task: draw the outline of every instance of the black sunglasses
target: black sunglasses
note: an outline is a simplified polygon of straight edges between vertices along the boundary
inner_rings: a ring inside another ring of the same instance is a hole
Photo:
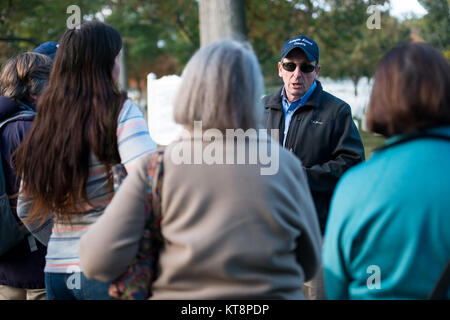
[[[316,66],[311,64],[303,63],[301,64],[300,65],[300,70],[304,73],[309,73],[313,72],[316,68]],[[282,62],[282,65],[283,69],[289,72],[293,72],[296,68],[297,66],[298,65],[292,62]]]

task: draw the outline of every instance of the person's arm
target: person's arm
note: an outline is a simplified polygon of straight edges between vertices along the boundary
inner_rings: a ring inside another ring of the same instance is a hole
[[[143,115],[138,106],[130,101],[128,99],[124,104],[118,118],[117,135],[117,142],[122,164],[123,164],[128,172],[132,169],[137,162],[139,158],[152,151],[156,150],[157,146],[155,142],[151,138],[148,128]]]
[[[310,187],[313,192],[317,192],[332,193],[338,181],[347,169],[361,162],[365,159],[364,152],[364,148],[357,128],[353,121],[351,114],[351,108],[346,104],[339,112],[335,123],[335,127],[331,138],[337,140],[331,156],[331,160],[322,164],[319,164],[304,168],[307,174]]]
[[[139,243],[144,231],[146,199],[146,188],[147,180],[145,166],[149,158],[145,157],[136,164],[135,169],[131,171],[100,218],[90,227],[85,235],[81,238],[79,251],[81,267],[86,277],[106,282],[114,280],[124,272],[130,264],[138,251]]]
[[[28,218],[31,205],[31,200],[26,200],[22,197],[20,191],[17,204],[17,212],[18,216],[22,221],[24,225],[36,239],[44,245],[47,246],[51,235],[52,234],[53,220],[50,214],[45,221],[28,221],[27,216]]]

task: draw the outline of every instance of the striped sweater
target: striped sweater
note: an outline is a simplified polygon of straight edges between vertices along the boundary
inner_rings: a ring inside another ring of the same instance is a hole
[[[39,223],[27,224],[27,227],[40,242],[48,245],[46,260],[45,272],[54,273],[69,273],[81,271],[79,264],[78,248],[80,238],[87,230],[91,224],[95,222],[112,199],[114,192],[108,190],[107,172],[106,167],[99,162],[95,155],[90,154],[89,174],[86,186],[89,204],[81,200],[79,204],[82,209],[83,214],[76,214],[72,215],[70,224],[53,221],[51,217],[40,227]],[[117,135],[118,148],[122,163],[129,173],[138,158],[151,151],[156,149],[156,145],[150,137],[146,123],[140,109],[128,99],[124,104],[118,118]],[[19,196],[18,205],[19,218],[24,219],[27,215],[29,204]]]

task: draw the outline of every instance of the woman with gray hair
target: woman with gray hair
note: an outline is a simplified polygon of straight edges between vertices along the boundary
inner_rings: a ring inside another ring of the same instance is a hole
[[[11,156],[28,132],[35,117],[35,104],[38,97],[46,86],[52,65],[52,60],[47,56],[37,53],[26,52],[8,60],[4,65],[0,74],[0,124],[0,149],[3,172],[5,179],[6,192],[10,199],[10,206],[13,212],[17,216],[16,208],[17,196],[20,180],[18,179],[15,166],[11,160]],[[0,299],[28,300],[41,299],[45,298],[44,270],[46,247],[29,234],[20,241],[13,246],[0,256]]]
[[[151,285],[152,299],[303,299],[302,284],[314,276],[320,266],[320,231],[307,181],[298,159],[266,136],[263,132],[257,133],[262,109],[260,99],[263,92],[263,81],[259,65],[253,51],[244,45],[233,41],[224,41],[211,44],[201,49],[191,58],[182,75],[182,83],[175,104],[175,120],[185,127],[181,138],[168,146],[160,158],[164,173],[160,193],[160,219],[157,226],[163,238],[157,265],[157,276]],[[104,214],[81,239],[80,250],[81,265],[87,277],[105,281],[114,280],[125,272],[140,249],[139,244],[144,232],[145,212],[156,191],[149,188],[154,179],[148,169],[158,153],[152,153],[143,159],[123,182]],[[269,148],[278,163],[277,169],[269,172],[263,170],[267,163],[260,152]]]

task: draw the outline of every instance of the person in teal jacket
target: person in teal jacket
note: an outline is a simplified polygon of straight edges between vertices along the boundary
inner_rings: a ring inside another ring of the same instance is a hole
[[[425,299],[429,296],[450,259],[450,65],[441,54],[426,44],[411,43],[393,48],[383,57],[377,68],[366,119],[369,130],[388,137],[385,146],[375,152],[370,160],[349,170],[339,182],[333,196],[325,235],[323,257],[326,294],[328,299]],[[450,298],[449,289],[445,298]]]

